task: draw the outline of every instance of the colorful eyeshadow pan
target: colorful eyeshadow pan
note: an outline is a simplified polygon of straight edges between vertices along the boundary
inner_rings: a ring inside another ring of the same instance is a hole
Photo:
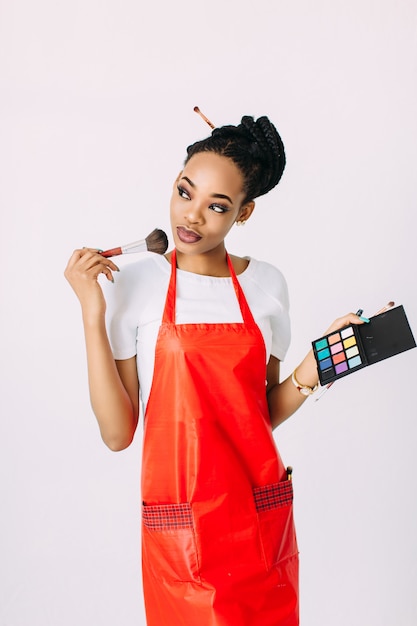
[[[336,364],[335,370],[336,374],[340,374],[347,371],[348,369],[348,364],[345,362],[342,363],[337,365]]]
[[[328,341],[329,345],[332,345],[337,342],[340,341],[341,338],[339,333],[334,333],[328,337]]]
[[[350,369],[358,366],[361,365],[362,362],[360,356],[356,356],[348,361]]]
[[[354,336],[344,340],[343,343],[344,348],[347,349],[355,345],[356,345],[357,342],[355,337]]]
[[[318,365],[318,371],[321,384],[325,384],[347,374],[356,369],[363,367],[367,364],[361,341],[360,336],[355,326],[351,325],[320,339],[313,342],[313,349]]]
[[[352,327],[351,326],[344,329],[340,332],[342,339],[346,339],[348,337],[352,336],[354,333],[354,331]]]
[[[327,348],[318,352],[317,355],[319,359],[320,360],[324,359],[330,356],[330,353],[328,348]]]
[[[357,346],[356,345],[346,350],[346,355],[348,359],[349,359],[359,354],[359,351]]]
[[[341,353],[335,354],[332,358],[334,365],[343,361],[346,361],[346,357],[344,352],[339,352]]]
[[[334,369],[333,367],[321,372],[320,379],[322,383],[323,384],[327,384],[325,383],[329,382],[335,378],[334,373]]]
[[[320,369],[323,370],[324,370],[332,366],[332,360],[329,358],[321,361],[320,362]]]
[[[328,346],[328,344],[327,339],[324,339],[317,341],[315,345],[317,351],[319,351]]]

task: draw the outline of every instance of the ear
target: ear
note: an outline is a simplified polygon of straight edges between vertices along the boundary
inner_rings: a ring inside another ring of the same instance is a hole
[[[242,206],[239,211],[238,215],[236,219],[236,222],[245,222],[248,220],[252,213],[255,207],[255,203],[254,201],[250,201]]]

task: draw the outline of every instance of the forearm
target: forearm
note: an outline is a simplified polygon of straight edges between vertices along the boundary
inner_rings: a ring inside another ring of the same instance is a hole
[[[84,324],[87,358],[89,387],[91,404],[99,425],[102,439],[111,450],[118,450],[126,448],[132,440],[136,428],[138,417],[138,402],[132,401],[120,377],[109,343],[105,327],[104,318],[97,321],[91,322],[84,318]]]
[[[104,257],[96,249],[84,248],[74,251],[66,267],[65,276],[78,298],[81,305],[87,354],[89,388],[92,407],[98,421],[103,440],[111,450],[120,450],[126,448],[132,440],[138,420],[138,393],[139,389],[135,358],[115,363],[106,332],[105,321],[106,305],[102,290],[98,282],[99,275],[104,274],[108,280],[113,281],[113,272],[119,270],[112,260]]]
[[[272,428],[275,428],[283,422],[289,417],[304,403],[308,396],[302,394],[294,384],[290,376],[280,383],[272,386],[267,395]],[[318,382],[318,376],[316,362],[312,351],[310,351],[302,362],[297,366],[296,371],[297,380],[302,384],[313,388]]]
[[[274,428],[280,424],[293,414],[305,401],[310,396],[302,394],[292,380],[292,375],[285,380],[279,383],[277,378],[275,384],[270,387],[267,394],[269,408],[272,427]],[[312,350],[310,350],[302,362],[296,368],[296,379],[300,385],[314,388],[318,383],[318,374],[316,361]],[[335,320],[323,335],[323,336],[340,329],[350,324],[361,324],[369,322],[368,318],[359,317],[358,314],[348,313],[348,314]]]

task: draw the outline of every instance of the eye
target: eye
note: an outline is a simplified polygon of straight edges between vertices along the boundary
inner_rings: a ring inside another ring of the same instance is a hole
[[[190,199],[190,195],[189,194],[182,186],[178,185],[177,186],[178,193],[181,198]]]
[[[209,208],[215,212],[220,214],[225,213],[229,211],[229,208],[226,206],[219,204],[211,204]]]

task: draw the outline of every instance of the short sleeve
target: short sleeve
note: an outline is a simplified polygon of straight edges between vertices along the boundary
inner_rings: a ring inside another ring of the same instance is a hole
[[[271,354],[281,361],[284,360],[290,345],[291,337],[291,330],[289,310],[289,301],[288,286],[283,276],[279,271],[279,278],[275,286],[277,291],[276,297],[279,304],[276,315],[271,317],[272,339]]]
[[[114,273],[114,283],[104,282],[103,289],[107,303],[106,316],[106,327],[113,355],[116,360],[123,360],[133,357],[140,351],[143,359],[147,359],[147,352],[153,360],[154,345],[160,324],[170,273],[170,266],[162,256],[147,252],[142,258],[137,261],[123,265],[120,272]]]
[[[114,358],[118,360],[122,360],[130,358],[136,355],[137,321],[132,313],[138,308],[134,305],[137,298],[135,286],[136,280],[134,263],[132,266],[124,266],[120,273],[114,273],[114,283],[102,283],[103,290],[106,301],[106,326],[109,339]]]
[[[284,360],[290,344],[291,336],[289,309],[289,297],[287,283],[281,271],[271,264],[262,261],[258,261],[252,258],[248,270],[241,275],[241,283],[255,319],[262,331],[265,341],[268,359],[271,354],[282,362]]]

